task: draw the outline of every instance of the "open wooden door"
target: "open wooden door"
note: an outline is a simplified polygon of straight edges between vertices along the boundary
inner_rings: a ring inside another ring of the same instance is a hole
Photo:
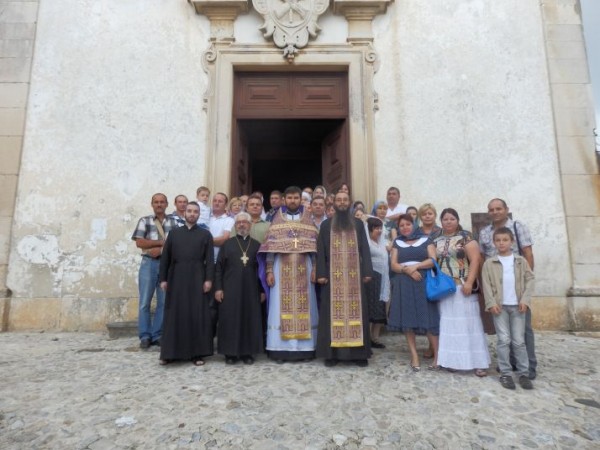
[[[322,164],[323,184],[326,188],[328,192],[338,188],[342,183],[349,183],[350,177],[350,171],[348,153],[348,131],[347,120],[343,120],[334,130],[325,137],[322,144]]]
[[[231,196],[236,196],[249,193],[251,190],[251,173],[249,165],[248,138],[245,131],[239,122],[237,120],[233,130],[232,166],[233,170],[231,181],[231,188],[230,192]]]

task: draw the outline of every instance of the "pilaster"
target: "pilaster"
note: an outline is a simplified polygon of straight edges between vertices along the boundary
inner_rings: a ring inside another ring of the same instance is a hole
[[[0,240],[0,330],[7,330],[10,310],[10,292],[6,286],[10,238],[15,206],[16,195],[21,163],[21,155],[24,135],[28,99],[38,11],[38,0],[30,0],[26,2],[12,1],[0,1],[0,149],[2,149],[2,162],[0,168]]]
[[[345,16],[348,23],[348,34],[347,41],[351,43],[356,42],[373,42],[372,22],[375,16],[381,14],[385,14],[388,6],[394,0],[333,0],[333,13]]]
[[[590,79],[581,19],[581,9],[579,0],[546,0],[540,3],[544,20],[544,33],[550,85],[552,96],[555,127],[570,252],[572,287],[568,294],[572,328],[600,329],[600,249],[594,236],[600,235],[600,176],[595,149],[594,134],[595,121]]]
[[[204,15],[210,20],[210,27],[211,39],[218,41],[234,41],[234,22],[238,15],[248,11],[248,0],[188,0],[194,7],[197,14]]]

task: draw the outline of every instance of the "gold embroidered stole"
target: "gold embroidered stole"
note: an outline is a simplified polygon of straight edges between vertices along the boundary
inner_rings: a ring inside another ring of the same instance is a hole
[[[353,227],[350,231],[331,231],[330,256],[330,278],[331,300],[330,304],[331,320],[331,347],[359,347],[364,346],[362,310],[361,305],[361,290],[360,263],[356,231]]]
[[[281,254],[280,275],[280,284],[279,288],[280,296],[280,313],[281,339],[285,340],[296,339],[302,340],[311,339],[311,328],[310,311],[309,290],[307,274],[307,262],[308,254],[291,253],[287,254]]]

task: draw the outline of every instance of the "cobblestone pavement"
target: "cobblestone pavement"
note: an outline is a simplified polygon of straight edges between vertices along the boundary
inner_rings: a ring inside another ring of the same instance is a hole
[[[19,449],[210,448],[289,449],[306,448],[453,448],[600,448],[599,334],[537,333],[539,372],[532,391],[502,389],[495,372],[482,380],[471,374],[409,370],[407,348],[403,336],[391,333],[382,338],[388,349],[377,350],[367,369],[349,365],[326,369],[321,361],[278,365],[261,356],[253,366],[226,366],[221,356],[210,357],[204,367],[194,367],[190,362],[159,367],[157,350],[139,351],[137,338],[110,340],[103,333],[0,333],[0,449]],[[494,355],[495,337],[490,337],[490,349]],[[425,347],[425,340],[419,340],[420,349]]]

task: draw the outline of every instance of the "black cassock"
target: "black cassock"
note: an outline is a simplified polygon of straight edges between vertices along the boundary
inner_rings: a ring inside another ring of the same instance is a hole
[[[368,301],[364,283],[361,283],[361,298],[363,333],[364,347],[331,347],[331,314],[330,281],[326,284],[321,286],[321,302],[319,312],[319,323],[317,337],[316,357],[320,358],[342,360],[365,360],[371,356],[369,316],[368,309]],[[330,248],[332,219],[328,219],[321,224],[317,244],[317,252],[316,277],[331,280],[330,271]],[[369,246],[365,230],[364,223],[359,219],[353,218],[357,236],[360,261],[360,277],[371,277],[373,272]]]
[[[258,276],[258,264],[256,256],[260,246],[259,242],[248,236],[245,240],[240,236],[236,236],[227,240],[222,246],[217,260],[215,278],[215,290],[224,290],[224,299],[219,305],[219,318],[217,334],[218,340],[218,354],[236,357],[254,355],[263,352],[263,340],[262,313],[260,299],[261,286]],[[243,255],[242,248],[248,258],[245,267],[242,259]]]
[[[186,225],[170,231],[164,246],[160,263],[160,281],[168,281],[166,294],[160,357],[161,360],[184,360],[213,355],[212,327],[209,307],[209,295],[203,292],[204,281],[214,281],[214,266],[213,239],[210,232],[196,225],[190,229]]]

